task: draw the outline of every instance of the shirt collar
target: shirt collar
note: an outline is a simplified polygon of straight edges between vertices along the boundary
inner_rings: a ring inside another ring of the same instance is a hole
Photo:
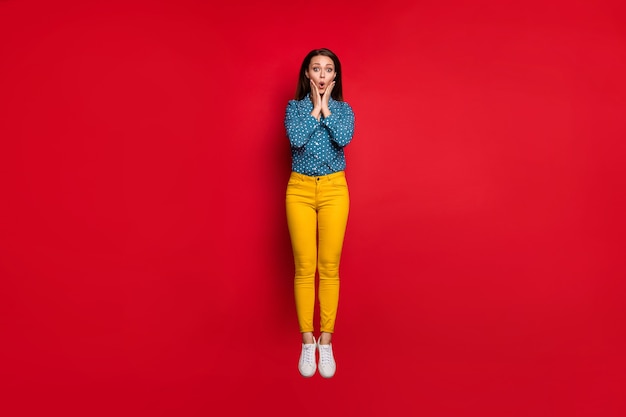
[[[310,93],[307,93],[307,94],[303,100],[304,100],[308,103],[306,104],[310,104],[312,108],[312,102],[310,97]],[[337,101],[336,100],[332,98],[332,95],[329,99],[329,107],[332,105],[330,104],[335,105],[333,104]]]

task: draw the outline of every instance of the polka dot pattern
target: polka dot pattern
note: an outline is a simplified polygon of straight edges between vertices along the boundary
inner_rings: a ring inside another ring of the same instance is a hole
[[[291,144],[292,170],[301,174],[312,176],[326,175],[346,169],[346,162],[343,148],[351,142],[354,131],[354,112],[348,103],[331,99],[329,101],[329,109],[331,113],[326,119],[322,116],[318,122],[311,114],[313,106],[308,94],[303,100],[289,100],[285,116],[285,124],[286,132]]]

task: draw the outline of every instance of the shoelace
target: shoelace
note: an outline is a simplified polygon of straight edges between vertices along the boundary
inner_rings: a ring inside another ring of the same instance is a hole
[[[323,364],[331,364],[332,362],[332,351],[330,345],[319,345],[320,357],[320,363]]]
[[[314,357],[315,355],[315,345],[313,344],[311,345],[304,345],[303,354],[304,352],[303,358],[303,362],[306,363],[314,363],[315,361]]]

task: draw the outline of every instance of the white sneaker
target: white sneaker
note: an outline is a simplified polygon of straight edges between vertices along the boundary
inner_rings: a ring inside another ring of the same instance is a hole
[[[317,345],[314,338],[313,344],[302,344],[302,348],[298,366],[299,371],[303,377],[311,377],[315,374],[316,368],[315,354]]]
[[[334,359],[332,348],[332,343],[327,345],[323,345],[318,342],[319,358],[319,372],[321,376],[325,378],[329,378],[333,377],[336,371],[336,363]]]

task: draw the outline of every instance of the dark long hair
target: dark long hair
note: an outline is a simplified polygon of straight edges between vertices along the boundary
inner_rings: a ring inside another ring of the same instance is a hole
[[[331,93],[332,98],[338,101],[343,101],[342,82],[342,73],[340,61],[336,55],[330,50],[326,48],[322,48],[320,49],[315,49],[309,52],[304,59],[300,68],[299,79],[296,91],[295,98],[297,100],[302,100],[311,91],[310,82],[305,73],[309,66],[312,58],[319,55],[331,58],[334,64],[336,75],[335,80],[335,85]]]

